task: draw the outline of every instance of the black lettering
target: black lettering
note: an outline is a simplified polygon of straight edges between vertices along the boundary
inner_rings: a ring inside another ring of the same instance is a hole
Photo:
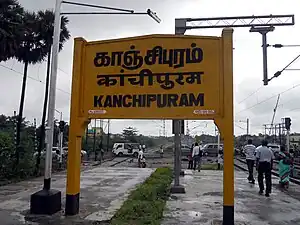
[[[103,107],[102,104],[103,95],[99,95],[101,96],[94,96],[94,107]]]
[[[112,102],[112,107],[122,107],[122,95],[113,95]]]
[[[142,106],[140,107],[146,107],[146,99],[147,95],[145,93],[143,96],[142,94],[142,98],[143,102],[142,100]]]
[[[143,58],[140,54],[140,51],[135,50],[134,51],[135,47],[133,44],[130,48],[133,50],[127,51],[125,52],[123,58],[123,63],[122,67],[129,70],[135,70],[139,68],[143,65]]]
[[[168,107],[173,107],[171,106],[176,107],[177,107],[177,105],[178,95],[176,94],[168,94]]]
[[[186,48],[186,63],[200,63],[203,59],[203,52],[201,48],[196,47],[196,44],[194,43],[191,44],[192,49],[188,48],[187,50]]]
[[[105,67],[110,65],[111,60],[109,56],[108,57],[108,52],[98,52],[100,53],[96,53],[96,55],[94,59],[94,64],[96,67],[100,67],[104,66]]]
[[[111,66],[120,66],[122,62],[122,57],[123,53],[122,51],[120,52],[112,52],[111,61]]]
[[[190,92],[189,97],[190,106],[204,106],[204,95],[203,93],[199,93],[197,97],[197,99],[193,93],[191,93]]]
[[[132,99],[132,96],[130,95],[124,95],[123,98],[123,107],[126,107],[127,108],[132,106],[132,102],[128,101]]]
[[[146,95],[133,95],[132,104],[133,107],[145,107],[143,106],[144,104],[144,98],[142,98]]]
[[[112,96],[111,95],[107,95],[105,100],[104,105],[105,108],[110,107],[112,107]]]
[[[145,64],[148,65],[152,65],[156,64],[156,63],[158,60],[158,64],[162,64],[163,61],[162,60],[163,50],[161,46],[156,46],[151,50],[147,50],[147,53],[145,57],[144,58]]]
[[[154,94],[148,94],[147,97],[147,107],[151,107],[151,103],[155,101],[156,101],[156,97],[158,97]]]
[[[174,51],[175,50],[171,49],[169,51],[166,49],[164,49],[163,52],[163,64],[168,64],[170,68],[171,67],[173,66],[174,58]]]
[[[158,94],[157,97],[157,107],[159,108],[163,108],[167,106],[167,95],[165,94]]]
[[[179,68],[184,66],[184,61],[185,51],[187,50],[183,49],[174,49],[174,68]]]
[[[179,105],[180,107],[187,106],[192,106],[190,105],[189,104],[188,98],[187,94],[182,94],[180,98]]]

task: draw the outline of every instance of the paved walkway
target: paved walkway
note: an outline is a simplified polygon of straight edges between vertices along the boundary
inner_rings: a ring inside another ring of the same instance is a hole
[[[41,224],[51,224],[56,225],[65,224],[91,224],[91,221],[108,221],[121,206],[131,190],[138,184],[144,181],[154,170],[147,168],[144,169],[115,167],[99,167],[81,172],[80,212],[78,216],[65,218],[63,210],[55,215],[51,216],[34,216],[28,215],[30,195],[42,188],[43,178],[39,178],[14,184],[12,184],[0,187],[0,211],[1,225]],[[64,210],[66,177],[65,173],[61,173],[53,176],[52,188],[60,190],[63,198],[62,205]]]
[[[223,175],[221,171],[204,171],[198,172],[190,171],[186,171],[187,175],[181,179],[181,183],[185,186],[186,194],[181,194],[171,195],[170,199],[167,203],[162,225],[193,225],[197,224],[206,225],[216,224],[221,225],[223,205]],[[300,224],[300,201],[298,200],[300,195],[298,186],[292,184],[288,193],[285,193],[274,187],[270,198],[258,195],[258,185],[249,184],[246,178],[247,174],[244,172],[239,172],[235,171],[235,224],[248,225],[295,225]],[[273,186],[277,186],[278,178],[273,178]]]

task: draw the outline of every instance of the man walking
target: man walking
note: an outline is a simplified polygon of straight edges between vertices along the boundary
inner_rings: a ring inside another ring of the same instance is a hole
[[[193,168],[195,171],[198,165],[198,171],[200,172],[201,167],[202,151],[200,148],[201,147],[197,144],[199,143],[195,143],[194,148],[193,146],[192,157],[194,162],[193,163]]]
[[[255,155],[256,148],[252,143],[252,139],[249,139],[248,142],[248,144],[244,146],[244,152],[246,156],[246,160],[248,168],[249,175],[248,177],[248,181],[253,184],[255,183],[255,180],[253,176],[253,170],[256,158]]]
[[[260,190],[258,194],[263,194],[264,188],[264,184],[263,180],[265,175],[266,189],[265,196],[268,197],[271,192],[272,183],[271,172],[273,164],[274,156],[274,155],[271,149],[267,147],[268,142],[266,140],[262,140],[262,145],[257,148],[256,159],[257,157],[257,159],[258,181]]]

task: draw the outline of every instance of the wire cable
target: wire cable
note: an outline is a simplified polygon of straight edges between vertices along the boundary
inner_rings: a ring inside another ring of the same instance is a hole
[[[15,73],[23,76],[24,74],[18,71],[8,67],[4,65],[0,64],[0,66],[9,70],[15,72]],[[40,80],[35,78],[28,75],[27,76],[28,78],[43,84],[44,84],[46,83]],[[66,94],[70,95],[70,93],[62,89],[58,88],[55,89],[58,90]]]
[[[270,99],[274,99],[273,98],[278,96],[279,93],[281,95],[291,90],[300,86],[300,83],[299,83],[288,89],[286,89],[286,90],[271,96],[272,97],[270,97],[251,106],[236,113],[236,115],[242,112],[246,111],[255,107],[261,104],[270,100]]]

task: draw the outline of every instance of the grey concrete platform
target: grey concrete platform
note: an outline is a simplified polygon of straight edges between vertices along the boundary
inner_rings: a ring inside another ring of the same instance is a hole
[[[28,214],[30,198],[31,194],[41,189],[43,178],[37,178],[29,181],[25,181],[0,187],[0,225],[43,224],[51,224],[55,225],[70,224],[92,224],[92,221],[108,221],[121,206],[131,190],[135,188],[137,184],[143,182],[154,170],[148,168],[142,169],[142,168],[108,167],[98,167],[88,170],[82,171],[81,176],[80,211],[79,215],[71,217],[64,217],[64,212],[66,177],[64,173],[53,175],[52,188],[61,190],[63,198],[62,203],[63,208],[61,212],[51,216],[36,216]]]
[[[205,171],[197,172],[186,170],[186,176],[180,178],[181,184],[185,185],[186,194],[172,194],[166,205],[166,209],[164,213],[164,218],[161,225],[193,225],[197,224],[206,225],[221,225],[223,205],[223,175],[221,171]],[[278,179],[273,177],[273,187],[271,196],[267,198],[258,194],[258,185],[249,184],[247,180],[247,173],[235,171],[235,225],[300,225],[300,203],[299,198],[300,194],[299,190],[300,186],[292,185],[286,194],[276,187],[278,183]]]

